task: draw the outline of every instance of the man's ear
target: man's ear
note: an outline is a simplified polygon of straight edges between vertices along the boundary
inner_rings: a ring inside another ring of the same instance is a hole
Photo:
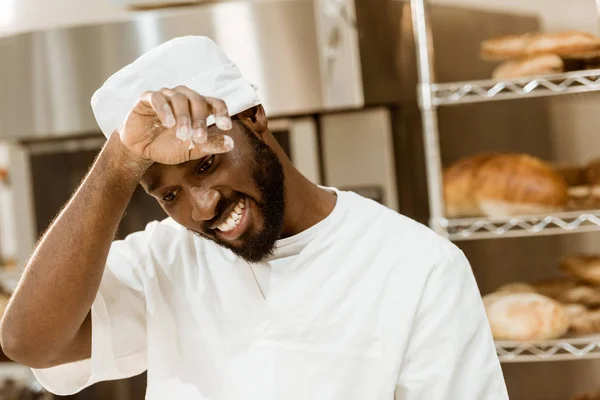
[[[260,135],[268,131],[268,121],[264,109],[262,105],[258,105],[247,110],[241,113],[237,114],[238,118],[245,124],[254,132]]]

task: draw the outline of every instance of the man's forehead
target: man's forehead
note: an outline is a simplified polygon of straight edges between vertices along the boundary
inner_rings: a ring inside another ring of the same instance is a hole
[[[170,170],[179,169],[185,168],[188,163],[193,162],[191,161],[183,163],[174,165],[165,165],[157,163],[152,164],[145,173],[140,180],[140,183],[145,190],[149,193],[151,193],[160,188],[165,180],[165,176],[169,173]]]
[[[150,193],[161,187],[165,181],[165,177],[170,171],[174,171],[176,169],[183,169],[190,163],[192,163],[199,160],[192,160],[184,163],[173,165],[167,165],[156,163],[152,164],[140,180],[140,183],[145,190]],[[233,122],[234,130],[225,132],[220,130],[215,124],[208,127],[207,131],[209,136],[217,134],[221,135],[226,134],[235,136],[235,128],[238,123],[243,125],[235,115],[231,117]]]

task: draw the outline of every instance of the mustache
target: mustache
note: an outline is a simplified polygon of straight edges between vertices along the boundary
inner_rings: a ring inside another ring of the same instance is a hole
[[[217,204],[215,208],[215,216],[211,220],[204,222],[203,227],[204,232],[211,232],[211,226],[213,226],[217,220],[219,220],[228,209],[234,205],[238,203],[241,197],[237,197],[239,198],[231,199],[221,198]]]

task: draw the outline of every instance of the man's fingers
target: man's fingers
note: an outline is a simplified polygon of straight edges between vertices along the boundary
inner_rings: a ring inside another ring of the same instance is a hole
[[[195,143],[200,144],[204,144],[207,140],[207,132],[206,121],[202,120],[195,120],[194,124],[195,124],[192,135],[192,141]]]
[[[173,111],[166,97],[163,93],[159,92],[145,92],[140,96],[140,100],[144,103],[151,108],[158,117],[163,125],[168,128],[173,128],[176,124],[176,122]]]
[[[180,86],[175,89],[185,95],[188,99],[191,112],[192,124],[192,140],[196,143],[203,144],[207,139],[207,124],[206,120],[210,114],[210,107],[205,98],[192,90],[184,86]]]
[[[200,145],[196,144],[190,153],[190,159],[198,159],[207,155],[208,154],[219,154],[228,152],[234,149],[234,142],[232,138],[228,135],[216,134],[211,134],[205,143]]]
[[[212,108],[212,112],[215,118],[216,125],[219,129],[224,130],[230,130],[232,127],[232,123],[227,106],[226,106],[225,102],[219,99],[210,97],[205,97],[206,101]]]
[[[174,112],[177,123],[176,134],[178,139],[186,141],[192,138],[192,123],[189,100],[182,92],[174,92],[169,97],[170,102]]]
[[[179,86],[173,89],[165,88],[155,92],[147,92],[142,95],[143,102],[156,113],[163,125],[168,128],[176,128],[176,137],[184,142],[189,142],[189,151],[193,152],[197,149],[204,152],[219,153],[230,151],[233,147],[233,140],[227,136],[217,135],[208,140],[207,118],[213,113],[218,128],[222,130],[231,130],[232,122],[225,102],[217,98],[205,97],[184,86]]]

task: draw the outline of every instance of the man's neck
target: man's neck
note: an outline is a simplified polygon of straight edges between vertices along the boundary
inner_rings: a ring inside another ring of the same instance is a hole
[[[289,237],[300,233],[313,226],[327,217],[333,210],[335,206],[337,197],[335,193],[323,189],[311,182],[292,166],[285,167],[285,202],[284,221],[281,238]]]

